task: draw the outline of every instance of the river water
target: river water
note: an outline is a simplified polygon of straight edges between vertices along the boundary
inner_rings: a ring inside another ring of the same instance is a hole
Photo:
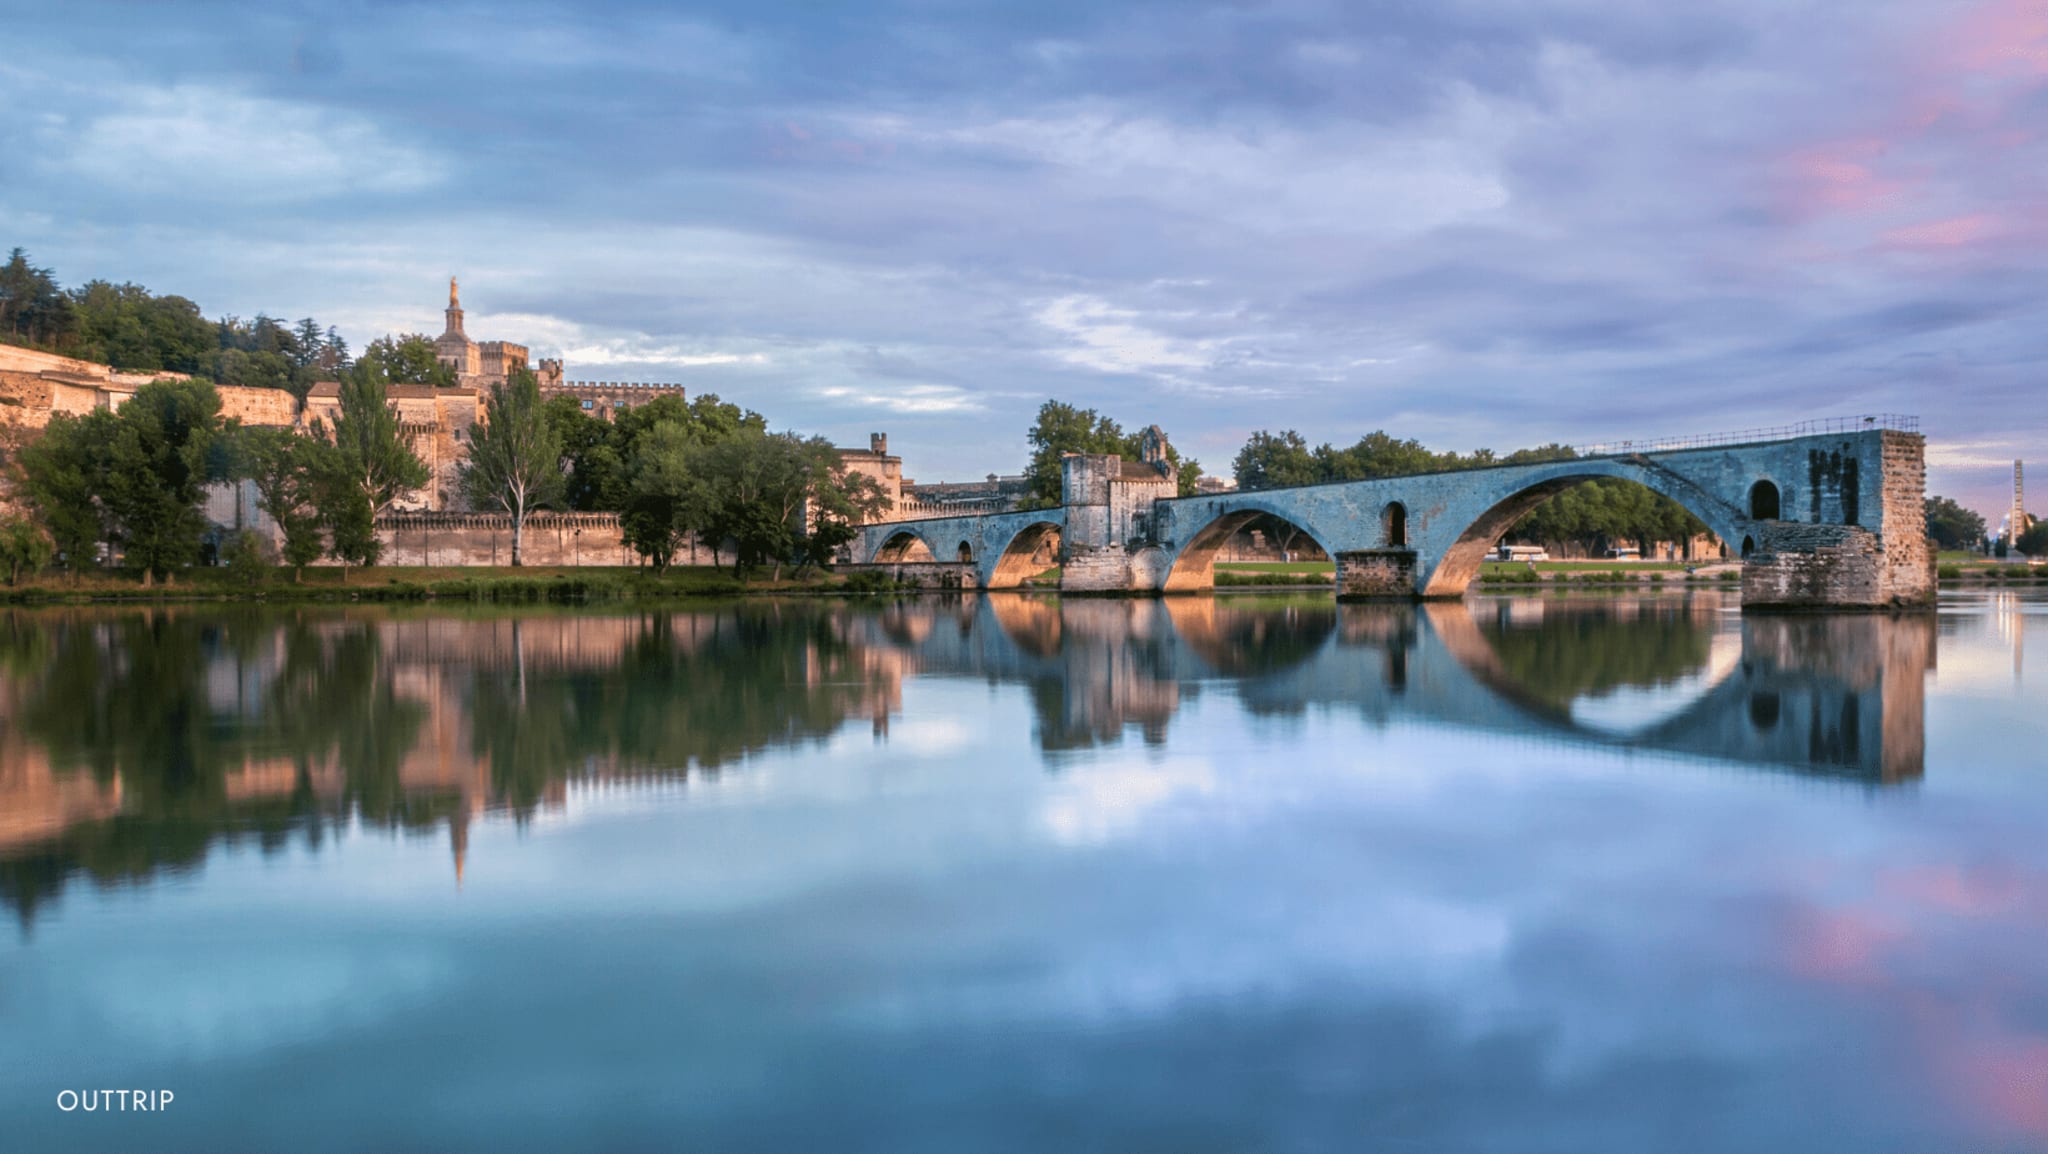
[[[1938,615],[1747,617],[1719,593],[1473,598],[1460,605],[1335,606],[1322,594],[1113,601],[1020,596],[863,602],[766,601],[675,611],[59,609],[0,616],[0,1137],[7,1150],[1425,1151],[1990,1151],[2048,1149],[2048,691],[2048,609],[2040,594],[1946,594]],[[107,1088],[172,1092],[159,1111],[59,1108]]]

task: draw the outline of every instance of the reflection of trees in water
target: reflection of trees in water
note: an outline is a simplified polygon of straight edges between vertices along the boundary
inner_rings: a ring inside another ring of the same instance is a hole
[[[107,808],[10,851],[0,841],[0,896],[27,920],[75,874],[108,885],[199,864],[215,842],[250,839],[267,851],[283,847],[296,833],[317,846],[331,824],[351,819],[389,829],[460,825],[487,803],[527,814],[573,779],[597,775],[673,777],[728,765],[764,748],[823,739],[863,709],[885,724],[902,659],[848,642],[846,611],[817,603],[743,605],[723,611],[594,621],[595,647],[563,660],[557,642],[587,621],[556,614],[507,619],[409,621],[399,614],[129,611],[0,616],[0,688],[9,720],[4,755],[21,775],[36,771],[60,784],[83,774],[102,785]]]
[[[855,711],[888,707],[889,679],[848,641],[836,617],[821,605],[747,604],[722,613],[649,616],[609,666],[531,670],[520,663],[473,667],[467,696],[473,747],[487,762],[498,799],[520,813],[529,812],[566,780],[595,774],[682,777],[692,769],[718,770],[762,749],[825,740]]]
[[[283,845],[296,829],[317,844],[323,821],[353,812],[372,824],[426,824],[448,809],[396,788],[396,767],[416,742],[424,707],[397,698],[379,671],[377,635],[365,624],[322,629],[253,612],[202,615],[178,611],[107,613],[88,611],[64,616],[10,614],[4,631],[10,709],[22,755],[32,749],[58,774],[83,772],[119,792],[120,812],[105,820],[69,826],[54,840],[0,861],[0,893],[27,917],[76,870],[105,885],[199,862],[216,839],[252,839],[266,851]],[[291,774],[287,788],[238,797],[234,786],[256,765]],[[340,783],[323,798],[312,780],[322,770]]]
[[[1523,692],[1548,705],[1562,709],[1581,696],[1604,694],[1623,687],[1662,688],[1700,671],[1709,661],[1714,624],[1687,601],[1574,602],[1505,600],[1475,608],[1473,615],[1498,660],[1500,671]]]

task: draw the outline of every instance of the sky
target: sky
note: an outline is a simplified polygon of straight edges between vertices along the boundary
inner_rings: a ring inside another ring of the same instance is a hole
[[[2048,0],[1738,0],[1702,7],[1643,0],[1157,3],[876,0],[866,3],[52,3],[0,0],[0,249],[20,245],[68,285],[105,277],[192,297],[210,314],[314,316],[360,346],[385,332],[439,332],[448,276],[461,277],[469,333],[565,358],[571,379],[681,382],[847,445],[882,431],[918,481],[1021,472],[1032,415],[1048,397],[1103,410],[1131,428],[1155,422],[1213,473],[1259,428],[1345,444],[1376,428],[1457,451],[1721,432],[1872,412],[1917,414],[1929,439],[1930,485],[1997,519],[2010,500],[2011,461],[2036,458],[2048,488]]]

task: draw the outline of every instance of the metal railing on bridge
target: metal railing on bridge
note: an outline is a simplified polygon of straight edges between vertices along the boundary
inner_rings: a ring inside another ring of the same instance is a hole
[[[1643,440],[1627,440],[1570,446],[1580,457],[1623,456],[1645,453],[1760,443],[1810,436],[1883,430],[1919,433],[1919,420],[1916,415],[1894,414],[1876,414],[1811,420],[1791,425]]]

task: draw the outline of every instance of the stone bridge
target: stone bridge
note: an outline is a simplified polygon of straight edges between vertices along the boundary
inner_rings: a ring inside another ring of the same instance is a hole
[[[1262,514],[1296,525],[1336,560],[1339,597],[1461,597],[1504,532],[1543,501],[1588,479],[1617,478],[1641,484],[1687,508],[1744,560],[1744,606],[1904,607],[1931,604],[1935,589],[1933,555],[1924,530],[1924,442],[1910,418],[1884,417],[1823,422],[1703,444],[1661,443],[1596,449],[1571,459],[1267,490],[1175,497],[1173,476],[1159,453],[1151,465],[1075,453],[1063,459],[1063,505],[1039,511],[901,521],[865,527],[849,551],[851,563],[889,565],[923,557],[919,545],[963,587],[1013,588],[1051,564],[1048,548],[1056,539],[1062,591],[1191,593],[1212,588],[1215,558],[1233,535]]]

